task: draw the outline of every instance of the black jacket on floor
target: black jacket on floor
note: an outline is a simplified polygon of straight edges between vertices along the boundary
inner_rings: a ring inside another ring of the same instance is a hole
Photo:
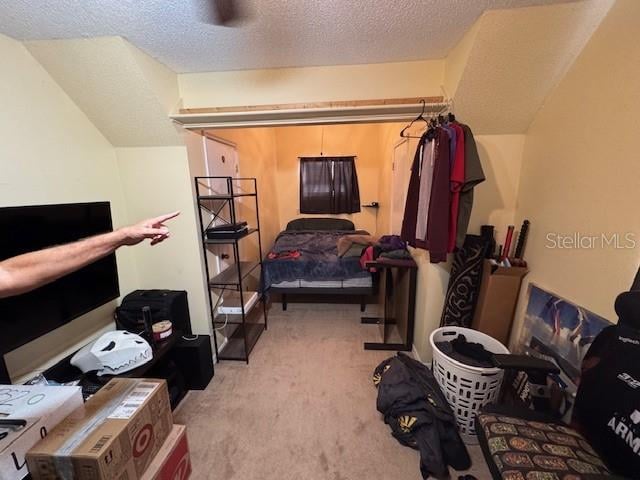
[[[459,471],[470,467],[470,459],[466,448],[459,435],[454,415],[433,374],[425,365],[399,352],[396,357],[392,357],[382,362],[374,371],[373,382],[378,387],[377,408],[383,415],[385,422],[391,427],[393,436],[402,444],[420,451],[420,468],[423,478],[427,479],[430,474],[439,477],[447,477],[449,465]]]

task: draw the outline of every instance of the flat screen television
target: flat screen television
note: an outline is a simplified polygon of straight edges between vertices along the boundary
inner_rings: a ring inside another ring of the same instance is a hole
[[[119,287],[115,253],[47,285],[18,296],[0,299],[0,354],[4,354],[25,344],[118,297]],[[0,261],[24,253],[70,242],[112,230],[110,202],[66,204],[0,208]]]

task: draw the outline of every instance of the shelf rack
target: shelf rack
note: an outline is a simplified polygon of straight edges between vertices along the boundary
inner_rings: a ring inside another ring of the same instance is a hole
[[[195,177],[195,188],[199,214],[200,230],[205,268],[208,280],[208,299],[214,331],[214,342],[217,360],[233,360],[249,362],[249,356],[261,335],[267,328],[267,306],[258,280],[254,278],[262,269],[262,251],[257,186],[256,178],[216,177]],[[239,205],[243,198],[252,201],[255,211],[255,226],[250,226],[247,231],[232,238],[208,238],[207,229],[213,226],[238,223]],[[232,264],[213,276],[207,252],[223,255],[218,249],[232,248]],[[241,313],[235,314],[219,314],[218,308],[225,294],[231,291],[239,293]],[[248,260],[241,255],[242,240],[257,236],[258,250],[256,259]],[[247,287],[252,284],[258,293],[258,300],[245,312],[245,300],[247,293]],[[226,340],[222,345],[218,345],[217,333],[223,334]]]

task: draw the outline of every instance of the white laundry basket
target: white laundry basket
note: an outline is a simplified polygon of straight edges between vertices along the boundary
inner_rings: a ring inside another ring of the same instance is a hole
[[[460,327],[443,327],[434,330],[430,336],[430,342],[433,352],[433,372],[455,415],[461,436],[466,443],[477,443],[475,431],[475,416],[483,405],[496,400],[499,394],[503,377],[503,370],[496,368],[487,368],[470,366],[462,363],[450,357],[438,349],[435,343],[440,342],[451,341],[459,335],[464,335],[467,341],[481,344],[489,351],[493,353],[508,354],[509,350],[497,340],[483,333],[471,329]]]

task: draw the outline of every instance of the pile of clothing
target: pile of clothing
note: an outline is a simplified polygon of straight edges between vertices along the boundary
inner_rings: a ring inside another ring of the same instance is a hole
[[[469,469],[471,462],[467,450],[459,435],[454,415],[433,374],[426,366],[402,353],[383,362],[374,370],[373,381],[378,389],[377,408],[384,416],[384,421],[390,426],[393,436],[403,445],[419,450],[420,454],[420,471],[425,480],[431,475],[438,477],[447,477],[450,466],[457,470]]]
[[[360,257],[360,263],[363,269],[367,269],[366,264],[367,262],[376,260],[380,257],[400,260],[411,259],[411,255],[406,248],[406,244],[398,235],[386,235],[381,237],[377,237],[369,235],[344,235],[337,242],[338,256],[343,257],[351,257],[355,256]],[[376,269],[370,269],[372,272]]]
[[[466,365],[477,367],[490,368],[495,366],[492,353],[486,350],[482,344],[468,341],[464,335],[461,334],[451,341],[435,342],[436,347],[447,356]]]
[[[473,201],[473,190],[475,186],[485,180],[474,137],[468,126],[455,121],[443,122],[439,124],[432,124],[419,140],[412,167],[402,226],[401,237],[411,245],[429,250],[431,263],[445,262],[447,254],[462,246],[468,227]]]

